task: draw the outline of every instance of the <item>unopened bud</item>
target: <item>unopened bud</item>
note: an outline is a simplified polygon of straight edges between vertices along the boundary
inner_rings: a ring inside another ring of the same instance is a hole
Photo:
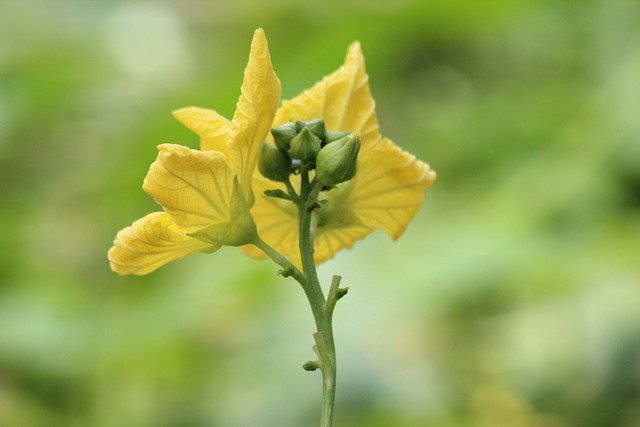
[[[290,143],[293,138],[297,135],[296,125],[290,122],[272,129],[271,128],[271,133],[274,139],[275,144],[280,150],[284,151],[288,151],[290,147]]]
[[[306,122],[306,126],[311,132],[313,134],[317,137],[322,140],[326,137],[326,132],[325,121],[322,119],[314,119]]]
[[[268,143],[264,143],[258,165],[260,173],[268,179],[279,182],[286,182],[289,178],[291,170],[291,160],[289,156],[286,152],[280,151],[275,145]]]
[[[324,186],[333,186],[351,179],[355,176],[357,168],[357,159],[361,143],[359,135],[351,135],[342,138],[325,146],[318,154],[316,162],[316,175],[319,182]]]
[[[296,137],[291,142],[291,147],[289,152],[293,158],[306,162],[315,160],[316,157],[321,148],[321,140],[310,132],[309,128],[304,127]]]
[[[328,144],[343,138],[344,137],[350,135],[350,133],[348,132],[335,131],[331,130],[327,130],[326,133],[325,137],[323,141],[326,144]]]
[[[297,120],[293,123],[294,125],[297,133],[299,133],[305,126],[306,128],[306,122],[305,122],[301,120]]]

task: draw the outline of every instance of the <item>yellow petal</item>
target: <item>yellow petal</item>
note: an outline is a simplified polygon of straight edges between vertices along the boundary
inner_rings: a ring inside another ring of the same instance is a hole
[[[342,249],[349,248],[376,229],[381,228],[394,239],[400,237],[423,201],[426,189],[435,181],[435,172],[431,171],[428,165],[418,160],[412,155],[403,151],[385,137],[373,148],[361,154],[357,173],[355,178],[326,193],[329,202],[317,212],[319,218],[315,241],[315,261],[319,264],[331,258]],[[252,209],[261,238],[300,267],[298,244],[297,211],[291,202],[264,196],[262,192],[267,189],[279,188],[284,190],[283,185],[255,176],[256,203]],[[254,247],[242,247],[246,254],[256,258],[265,257]]]
[[[253,188],[255,192],[255,203],[251,210],[258,230],[258,235],[270,245],[286,256],[293,260],[293,256],[298,256],[298,223],[296,206],[292,202],[263,195],[265,190],[276,189],[287,190],[283,184],[268,180],[256,172],[253,183]],[[246,253],[255,258],[264,258],[262,252],[252,246],[242,247]]]
[[[235,178],[224,155],[215,151],[203,151],[193,150],[183,146],[171,144],[163,144],[157,147],[160,151],[156,160],[151,166],[143,185],[144,190],[153,197],[173,219],[176,224],[191,232],[207,227],[217,223],[230,221],[230,200]]]
[[[310,89],[304,92],[292,100],[284,101],[275,118],[275,126],[291,121],[324,118],[328,130],[347,131],[360,134],[362,139],[362,150],[364,151],[375,145],[380,139],[379,128],[375,113],[375,102],[371,94],[360,44],[356,42],[349,47],[345,64],[332,74],[326,77]]]
[[[315,242],[315,252],[314,256],[317,265],[333,257],[339,251],[350,248],[359,240],[363,238],[376,229],[360,226],[348,226],[343,228],[328,228],[324,230],[318,229]]]
[[[301,263],[298,245],[298,228],[297,209],[293,203],[276,198],[268,197],[263,194],[264,190],[277,188],[286,190],[281,184],[256,176],[254,183],[254,189],[256,193],[256,202],[252,210],[260,237],[277,251],[286,256],[300,268]],[[315,249],[315,262],[319,264],[331,258],[342,249],[352,247],[355,242],[370,233],[375,229],[365,225],[345,209],[338,206],[339,212],[333,213],[331,222],[325,225],[319,225],[316,230]],[[264,259],[265,255],[258,249],[253,246],[243,246],[243,251],[248,255],[257,259]]]
[[[222,245],[233,246],[238,246],[245,245],[255,241],[256,235],[256,226],[247,205],[241,189],[235,178],[231,196],[230,205],[230,221],[226,222],[219,222],[191,233],[188,233],[189,236],[212,244],[217,247]]]
[[[381,228],[395,240],[400,237],[423,201],[425,196],[425,190],[434,182],[436,175],[426,164],[418,160],[412,155],[402,150],[388,139],[384,138],[374,149],[361,154],[358,165],[358,170],[355,178],[348,183],[349,193],[341,206],[354,213],[367,226]]]
[[[136,221],[129,227],[122,230],[117,234],[113,247],[109,250],[108,257],[111,269],[122,275],[130,274],[145,275],[157,269],[170,261],[183,258],[191,253],[198,251],[212,252],[219,248],[187,236],[185,231],[176,226],[170,216],[163,212],[157,212],[148,215]]]
[[[426,165],[400,149],[387,139],[382,139],[375,113],[375,102],[371,95],[362,52],[358,43],[354,43],[349,48],[344,66],[291,101],[284,101],[274,120],[274,127],[289,121],[324,118],[328,129],[361,134],[362,141],[358,172],[354,179],[327,193],[328,203],[316,213],[319,217],[315,241],[315,257],[318,264],[330,258],[342,249],[347,248],[379,227],[396,239],[401,235],[423,200],[425,191],[435,179],[435,173]],[[261,193],[267,189],[284,189],[283,185],[268,181],[256,174],[254,180],[256,203],[252,209],[260,235],[267,243],[299,265],[297,215],[294,205],[285,201],[266,197]],[[265,257],[255,248],[248,246],[242,248],[248,255],[258,258]]]
[[[271,216],[266,219],[261,217],[259,234],[264,241],[291,260],[296,266],[301,267],[301,261],[298,246],[298,231],[297,220],[285,211],[273,211]],[[363,238],[376,229],[362,226],[348,226],[338,228],[330,227],[317,229],[316,233],[314,258],[317,266],[331,258],[342,249],[351,248],[355,242]],[[243,251],[248,255],[257,259],[262,259],[266,257],[260,250],[253,246],[242,246]]]
[[[244,194],[239,184],[237,178],[234,182],[234,186],[230,203],[230,215],[231,213],[230,229],[224,244],[230,246],[240,246],[255,241],[257,234],[257,228],[252,215],[247,204]]]
[[[273,69],[271,61],[266,38],[262,29],[258,29],[254,34],[248,63],[245,72],[240,96],[232,122],[236,128],[229,142],[229,158],[231,166],[237,174],[250,207],[253,203],[253,193],[251,189],[252,176],[261,152],[262,145],[271,127],[280,98],[280,83]]]
[[[371,148],[380,141],[379,126],[375,114],[375,102],[371,95],[363,57],[359,43],[354,43],[349,48],[344,65],[310,89],[290,101],[284,101],[274,120],[274,127],[289,121],[324,118],[328,129],[360,133],[362,140],[361,153]],[[267,197],[262,194],[263,190],[277,188],[284,189],[283,185],[268,181],[256,174],[254,181],[254,189],[256,193],[256,203],[252,210],[258,229],[258,233],[267,243],[299,265],[300,261],[298,245],[297,213],[293,203]],[[316,233],[315,248],[316,263],[320,263],[334,256],[339,250],[350,247],[357,241],[373,231],[376,227],[362,221],[340,200],[331,215],[332,220],[328,223],[318,226]],[[264,257],[254,247],[242,247],[248,255],[258,258]]]
[[[197,107],[188,107],[173,112],[173,114],[182,124],[195,133],[201,138],[201,150],[213,150],[221,152],[228,156],[227,140],[232,131],[233,127],[231,122],[213,110],[199,108]]]

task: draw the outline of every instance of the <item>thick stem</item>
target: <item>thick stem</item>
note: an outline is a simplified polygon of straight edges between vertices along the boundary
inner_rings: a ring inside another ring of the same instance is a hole
[[[306,290],[308,299],[318,328],[325,322],[325,309],[326,301],[319,282],[313,255],[314,249],[313,235],[311,228],[312,213],[306,207],[309,194],[308,171],[302,166],[302,183],[301,188],[300,201],[297,206],[299,219],[299,246],[303,270],[304,274],[307,279]],[[318,329],[319,333],[325,331]]]
[[[335,402],[336,384],[336,358],[331,316],[332,310],[328,310],[327,302],[322,291],[317,274],[314,257],[314,234],[311,229],[312,211],[315,200],[310,200],[310,196],[315,199],[317,193],[312,191],[307,168],[303,165],[301,169],[301,184],[300,201],[298,205],[299,223],[299,245],[304,275],[308,281],[305,290],[313,313],[317,328],[316,343],[323,379],[323,400],[321,418],[321,427],[332,427],[333,411]]]
[[[323,292],[318,277],[314,257],[314,246],[315,228],[312,224],[313,210],[317,208],[317,198],[321,188],[316,182],[309,182],[309,166],[303,163],[300,168],[301,182],[300,192],[298,195],[290,182],[286,183],[288,192],[297,207],[299,223],[299,246],[302,268],[302,272],[288,259],[272,248],[257,235],[252,243],[259,248],[274,261],[283,268],[282,274],[286,276],[292,276],[301,284],[310,305],[315,321],[317,332],[313,334],[315,342],[314,348],[319,360],[307,362],[303,367],[307,370],[313,370],[320,367],[323,378],[323,396],[321,416],[321,427],[331,427],[333,423],[333,417],[336,388],[336,355],[332,324],[332,316],[336,301],[345,293],[347,289],[338,289],[340,278],[335,275],[327,300]]]
[[[253,244],[260,249],[275,262],[283,268],[282,275],[290,275],[304,287],[305,287],[307,280],[303,273],[287,258],[282,255],[265,242],[258,236],[256,234]]]

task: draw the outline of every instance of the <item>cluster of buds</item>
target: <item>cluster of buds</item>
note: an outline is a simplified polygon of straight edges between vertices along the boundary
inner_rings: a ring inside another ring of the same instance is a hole
[[[276,144],[264,143],[259,164],[259,169],[263,176],[271,180],[279,182],[287,182],[291,174],[298,174],[303,164],[308,170],[315,170],[317,180],[322,187],[330,188],[340,183],[348,181],[355,176],[357,165],[357,158],[360,147],[360,139],[358,135],[353,135],[346,132],[327,130],[323,119],[316,119],[305,122],[298,120],[294,122],[289,122],[270,130]]]

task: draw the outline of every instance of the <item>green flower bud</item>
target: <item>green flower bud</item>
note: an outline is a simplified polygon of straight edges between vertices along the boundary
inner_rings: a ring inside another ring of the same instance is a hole
[[[291,147],[289,152],[294,159],[298,159],[302,161],[314,161],[321,148],[321,140],[311,133],[309,129],[305,127],[301,131],[291,142]]]
[[[294,123],[295,128],[297,133],[299,133],[305,126],[306,128],[306,122],[300,120],[296,120]]]
[[[260,173],[268,179],[279,182],[286,182],[289,178],[291,170],[291,160],[289,156],[286,152],[281,151],[275,146],[269,143],[264,143],[258,165]]]
[[[271,133],[273,136],[275,144],[280,150],[284,151],[288,151],[290,147],[290,143],[293,138],[297,135],[297,131],[294,123],[289,122],[275,128],[271,129]]]
[[[350,133],[348,132],[335,131],[331,130],[327,130],[326,133],[325,137],[323,141],[325,145],[338,140],[346,136],[350,135]]]
[[[324,186],[333,186],[351,179],[355,176],[357,168],[357,158],[361,143],[359,135],[351,135],[342,138],[325,146],[318,154],[316,162],[316,175],[319,182]]]
[[[306,127],[316,136],[321,140],[325,138],[326,134],[326,129],[324,119],[314,119],[306,122]]]

